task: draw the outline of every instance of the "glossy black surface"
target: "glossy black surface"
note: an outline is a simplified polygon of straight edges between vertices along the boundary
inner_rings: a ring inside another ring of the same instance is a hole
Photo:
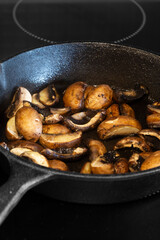
[[[159,220],[160,198],[159,194],[148,199],[122,204],[117,204],[101,206],[89,205],[71,204],[58,201],[52,199],[38,194],[30,190],[11,214],[2,227],[0,231],[0,239],[12,239],[16,237],[16,239],[42,239],[46,238],[51,239],[69,239],[74,237],[75,239],[90,238],[106,239],[107,237],[110,239],[116,239],[123,235],[123,239],[159,239]],[[1,21],[2,32],[1,45],[1,59],[7,58],[24,50],[40,46],[42,43],[22,33],[13,23],[11,19],[11,10],[12,6],[5,6],[4,8],[0,8],[5,19]],[[158,44],[159,40],[159,36],[154,23],[158,20],[158,4],[154,5],[149,3],[143,4],[150,17],[150,22],[148,19],[148,23],[153,25],[149,28],[148,28],[137,37],[125,43],[126,44],[148,49],[159,52],[159,48]],[[59,40],[75,40],[73,35],[64,36],[63,37],[59,31]],[[99,41],[110,41],[105,34],[103,40],[100,36]],[[10,20],[7,20],[3,12],[7,13]],[[41,6],[36,11],[38,17],[38,11],[42,10]],[[93,40],[89,37],[81,40]],[[30,7],[30,11],[36,9],[31,7]],[[43,21],[40,17],[38,21]],[[10,28],[6,31],[6,26]],[[54,37],[51,32],[52,40]]]

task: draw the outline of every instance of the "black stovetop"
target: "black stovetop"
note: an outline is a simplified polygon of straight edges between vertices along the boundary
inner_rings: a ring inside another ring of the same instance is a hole
[[[0,62],[24,51],[50,44],[53,42],[88,41],[114,42],[123,38],[129,38],[125,41],[119,42],[122,44],[147,50],[159,54],[160,52],[160,32],[159,28],[160,16],[159,12],[160,8],[160,2],[156,1],[136,1],[141,4],[142,9],[140,10],[133,1],[110,1],[96,2],[82,3],[75,1],[70,2],[66,0],[54,3],[54,1],[29,1],[25,0],[20,3],[17,7],[16,17],[24,31],[18,27],[14,21],[12,16],[14,5],[19,1],[14,0],[6,2],[2,0],[0,4]],[[68,203],[49,198],[31,190],[23,198],[11,213],[3,224],[0,230],[0,240],[9,240],[14,239],[18,240],[43,239],[117,239],[121,237],[123,239],[159,239],[160,233],[159,223],[160,221],[160,194],[145,199],[127,203],[104,205],[87,205]],[[138,29],[144,23],[143,29],[136,35],[131,37]],[[30,32],[27,35],[26,31]],[[48,42],[44,41],[47,38]]]

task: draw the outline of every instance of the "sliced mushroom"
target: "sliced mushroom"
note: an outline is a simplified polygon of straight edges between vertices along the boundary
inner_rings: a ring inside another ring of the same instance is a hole
[[[115,89],[114,92],[114,98],[117,102],[121,103],[119,102],[126,102],[124,103],[131,102],[137,100],[141,98],[145,95],[148,94],[148,89],[144,86],[140,84],[137,84],[134,89]]]
[[[158,150],[159,148],[160,150],[160,131],[159,131],[155,129],[142,129],[138,134],[144,138],[148,145]]]
[[[129,170],[132,172],[136,172],[140,171],[140,169],[141,165],[144,160],[144,158],[138,153],[133,153],[129,159],[128,164],[129,162]]]
[[[82,110],[84,107],[84,93],[87,86],[87,84],[83,82],[75,82],[66,89],[63,97],[63,100],[65,107],[69,107],[74,111]]]
[[[129,104],[123,103],[121,104],[120,105],[120,111],[121,115],[129,116],[133,118],[135,118],[135,114],[134,110],[130,107],[132,106],[127,105]]]
[[[63,118],[63,116],[59,114],[52,114],[45,117],[45,115],[43,119],[43,124],[54,124],[60,122]]]
[[[82,167],[80,171],[80,173],[85,174],[91,174],[91,162],[86,162]]]
[[[14,148],[25,148],[29,149],[33,151],[40,152],[44,149],[43,148],[40,144],[30,141],[22,140],[15,140],[17,141],[12,141],[8,143],[8,146],[10,150]]]
[[[147,116],[146,121],[149,128],[160,128],[160,114],[158,113],[154,113],[152,114]]]
[[[18,148],[14,148],[10,150],[10,152],[18,156],[19,156],[25,152],[33,151],[27,148],[23,148],[17,147]]]
[[[139,137],[129,136],[127,137],[126,137],[118,141],[114,147],[115,150],[125,148],[135,148],[143,152],[149,152],[151,150],[149,145],[147,144],[145,140]]]
[[[95,128],[105,117],[105,111],[94,112],[92,111],[85,111],[87,112],[83,112],[72,115],[73,116],[64,117],[64,123],[73,130],[77,130],[86,131]],[[80,113],[82,118],[81,120],[77,120],[77,114],[80,119]]]
[[[70,112],[71,108],[69,107],[65,107],[67,108],[50,108],[50,112],[53,114],[58,114],[63,115],[69,112]]]
[[[42,154],[48,158],[46,159],[59,159],[67,161],[72,161],[77,159],[84,155],[87,151],[87,148],[82,147],[79,147],[75,148],[61,148],[53,150],[49,149],[45,149],[41,151],[41,155]]]
[[[21,107],[17,112],[15,118],[15,122],[16,128],[19,133],[20,134],[27,140],[33,141],[34,142],[38,141],[39,138],[42,132],[42,123],[39,115],[37,111],[34,109],[30,107]]]
[[[43,105],[48,106],[52,106],[59,101],[59,96],[54,85],[55,84],[52,84],[48,86],[39,92],[39,100]]]
[[[39,165],[46,167],[50,167],[49,164],[48,159],[47,161],[46,157],[41,154],[37,152],[31,151],[27,151],[23,153],[19,156],[24,157]]]
[[[46,134],[64,134],[72,132],[70,130],[70,129],[65,126],[61,124],[60,124],[56,123],[58,124],[43,125],[43,127],[42,132]]]
[[[99,134],[100,139],[107,139],[119,136],[134,134],[138,132],[142,129],[141,125],[137,119],[127,116],[123,116],[121,115],[116,118],[112,118],[104,120],[98,127],[97,130],[98,136]]]
[[[16,128],[15,121],[15,116],[12,117],[7,121],[5,133],[6,133],[6,138],[9,140],[15,140],[22,139],[23,137],[23,136],[19,134]]]
[[[82,132],[80,131],[78,131],[76,132],[64,134],[41,134],[40,138],[39,140],[42,145],[43,146],[47,148],[53,149],[60,148],[71,148],[76,146],[80,144],[82,136]]]
[[[107,150],[105,146],[101,141],[92,139],[90,139],[87,141],[87,145],[89,149],[90,153],[89,159],[91,162],[97,158],[98,156],[103,155],[107,152]]]
[[[159,113],[160,115],[160,102],[155,102],[152,104],[148,104],[147,107],[148,111],[149,109],[149,112],[154,113]]]
[[[95,86],[89,90],[87,95],[86,93],[85,104],[85,108],[93,110],[99,110],[105,108],[106,108],[112,103],[113,91],[108,85],[104,84],[100,85]]]
[[[98,157],[93,161],[91,163],[91,170],[93,174],[113,174],[114,172],[114,164],[111,162],[106,160],[106,159],[103,155]]]
[[[58,160],[50,160],[49,163],[49,167],[55,169],[62,171],[69,171],[69,169],[67,165],[62,161]]]
[[[129,170],[128,162],[126,158],[120,158],[120,159],[116,161],[114,165],[114,169],[116,174],[123,174],[128,172]]]
[[[107,107],[106,114],[107,119],[114,117],[118,117],[120,115],[120,111],[119,106],[118,104],[112,104],[108,109]]]
[[[23,101],[25,100],[31,102],[32,100],[31,94],[30,93],[27,89],[23,87],[19,87],[16,91],[13,97],[11,104],[7,109],[6,112],[6,116],[9,118],[13,117],[20,108],[23,107]]]
[[[157,167],[159,167],[160,165],[160,151],[155,151],[157,152],[153,152],[150,156],[145,159],[141,166],[140,170],[142,171],[150,169]]]
[[[36,93],[32,95],[32,103],[34,104],[41,109],[47,108],[46,107],[46,106],[42,104],[39,100],[39,95],[40,94]]]
[[[7,143],[3,142],[0,142],[0,146],[7,150],[9,150]]]

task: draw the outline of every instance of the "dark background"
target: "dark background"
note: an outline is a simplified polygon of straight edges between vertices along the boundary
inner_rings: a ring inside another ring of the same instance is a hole
[[[0,240],[7,240],[14,239],[18,240],[43,239],[117,239],[159,239],[160,233],[159,222],[160,224],[160,194],[145,199],[127,203],[106,205],[85,205],[68,203],[55,200],[39,194],[32,190],[27,193],[5,221],[0,229]],[[131,34],[140,26],[142,20],[142,16],[139,10],[133,2],[127,1],[113,1],[93,2],[61,1],[57,2],[51,1],[30,1],[24,0],[19,6],[17,12],[17,18],[24,28],[36,35],[42,38],[57,42],[84,41],[90,41],[113,42]],[[28,35],[19,28],[13,20],[12,11],[14,6],[17,1],[4,1],[0,0],[0,60],[1,62],[17,54],[27,50],[51,44]],[[132,38],[121,43],[122,44],[147,50],[155,53],[160,54],[160,30],[159,26],[160,18],[160,1],[137,1],[143,8],[146,14],[147,20],[143,29],[139,34]],[[3,173],[1,173],[1,180],[3,177]]]

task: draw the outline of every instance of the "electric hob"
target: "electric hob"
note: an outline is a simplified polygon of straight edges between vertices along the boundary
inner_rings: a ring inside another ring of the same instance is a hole
[[[155,53],[160,54],[160,36],[159,27],[160,17],[159,13],[160,7],[160,1],[123,0],[89,1],[49,0],[45,1],[39,0],[22,0],[18,1],[14,0],[0,0],[0,62],[24,51],[43,46],[63,42],[96,41],[122,44],[143,49]],[[5,221],[0,229],[0,239],[5,240],[18,239],[16,240],[45,239],[116,239],[120,238],[127,239],[159,239],[160,233],[159,223],[160,221],[160,193],[140,200],[131,202],[105,205],[90,205],[70,203],[59,201],[39,194],[31,189],[22,199]],[[6,177],[4,173],[0,171],[0,182],[2,185]]]

